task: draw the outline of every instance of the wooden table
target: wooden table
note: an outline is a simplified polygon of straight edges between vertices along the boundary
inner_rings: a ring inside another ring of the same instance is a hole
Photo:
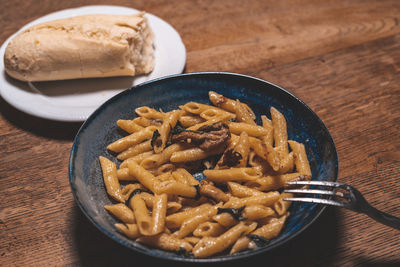
[[[99,1],[82,0],[64,1],[43,0],[39,1],[0,1],[0,44],[27,22],[51,12],[91,4],[110,4],[126,6],[148,11],[169,22],[180,33],[187,50],[187,62],[185,72],[210,71],[223,71],[247,74],[270,81],[285,88],[300,98],[318,114],[330,131],[337,146],[340,164],[339,180],[357,187],[374,206],[396,216],[400,216],[400,6],[399,0],[385,1],[349,0],[341,1],[295,0],[267,1],[194,1],[141,0]],[[28,115],[16,109],[0,98],[0,266],[134,266],[140,262],[165,266],[182,264],[160,261],[128,250],[105,236],[87,220],[75,203],[70,189],[68,177],[68,161],[73,139],[81,123],[68,123],[46,120]],[[380,224],[365,216],[338,208],[328,208],[312,226],[293,240],[269,253],[239,262],[254,265],[260,261],[267,266],[400,266],[400,232]]]

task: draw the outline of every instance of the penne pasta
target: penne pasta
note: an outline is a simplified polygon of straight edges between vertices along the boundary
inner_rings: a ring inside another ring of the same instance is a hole
[[[204,170],[203,172],[207,179],[214,182],[219,183],[231,181],[251,181],[255,180],[260,177],[261,174],[256,170],[252,168],[246,168],[235,168],[216,170]]]
[[[169,133],[170,133],[171,129],[173,129],[178,121],[179,117],[182,113],[182,111],[180,110],[173,110],[175,111],[168,112],[165,116],[162,125],[160,126],[158,131],[159,137],[151,141],[154,141],[153,146],[154,152],[157,153],[161,153],[164,149],[165,148]]]
[[[284,156],[280,157],[280,164],[279,169],[277,172],[281,174],[288,173],[288,172],[292,172],[294,168],[294,155],[292,151]]]
[[[193,246],[198,243],[198,242],[200,239],[199,237],[191,236],[184,238],[183,240],[187,242]]]
[[[131,146],[142,142],[143,141],[152,137],[155,130],[157,130],[157,127],[153,126],[149,126],[145,128],[128,136],[122,138],[108,145],[107,148],[108,149],[114,152],[121,152],[127,149]]]
[[[282,153],[287,154],[288,154],[288,145],[287,140],[288,142],[287,129],[286,120],[282,113],[281,113],[276,109],[272,106],[270,110],[272,122],[274,135],[275,148],[279,149]]]
[[[174,180],[166,180],[168,181],[163,181],[158,184],[155,190],[159,193],[163,193],[167,194],[171,196],[175,196],[177,195],[190,198],[196,198],[198,194],[198,189],[194,186],[192,186],[178,182]]]
[[[216,187],[210,182],[203,181],[201,186],[200,189],[200,194],[209,198],[211,198],[216,201],[219,202],[226,202],[229,200],[229,196],[223,191],[220,188]]]
[[[181,105],[181,109],[189,113],[196,114],[198,115],[205,114],[204,112],[208,112],[210,111],[213,113],[208,113],[212,118],[219,117],[227,116],[231,118],[231,119],[236,116],[235,115],[222,109],[209,105],[199,103],[195,102],[189,102],[182,106]],[[203,118],[207,120],[207,115],[203,115],[205,116]],[[211,115],[211,114],[215,114],[216,115]]]
[[[157,185],[158,181],[153,174],[139,165],[134,161],[132,160],[128,160],[128,166],[130,175],[134,176],[140,183],[154,193],[157,193],[156,190]]]
[[[139,116],[148,119],[158,119],[162,120],[165,118],[165,114],[161,112],[159,112],[152,108],[145,106],[141,106],[143,107],[136,108],[135,111]]]
[[[119,181],[137,181],[137,180],[134,176],[130,175],[129,170],[127,167],[125,168],[121,168],[117,170],[117,177]]]
[[[170,161],[176,163],[201,160],[213,155],[221,153],[222,152],[218,150],[214,151],[206,151],[200,148],[194,147],[196,148],[192,148],[180,151],[173,152],[171,156]]]
[[[169,215],[177,212],[182,209],[182,204],[174,201],[168,201],[167,206],[167,215]]]
[[[156,175],[161,175],[165,173],[165,174],[169,174],[174,171],[176,167],[175,165],[170,163],[167,163],[162,165],[157,168],[156,169],[155,171]]]
[[[134,211],[136,221],[139,231],[141,235],[147,235],[145,236],[153,235],[152,228],[152,218],[146,206],[146,202],[141,198],[140,194],[136,194],[130,201],[130,205]]]
[[[251,125],[246,123],[240,122],[228,122],[229,129],[231,132],[231,133],[239,135],[243,132],[245,132],[250,136],[257,137],[261,137],[266,135],[267,133],[268,135],[268,130],[260,126]]]
[[[117,155],[117,159],[121,160],[125,160],[127,159],[149,151],[152,149],[151,142],[151,140],[147,140],[135,146],[130,147],[126,150],[122,152]]]
[[[257,125],[255,115],[249,106],[237,99],[231,99],[210,90],[209,99],[213,105],[194,102],[189,102],[172,111],[166,112],[147,106],[136,108],[137,118],[117,120],[117,126],[129,134],[111,143],[107,147],[121,163],[119,165],[101,155],[99,159],[106,191],[112,200],[119,202],[104,205],[105,210],[119,222],[113,225],[120,232],[127,237],[149,246],[199,258],[209,257],[227,251],[232,254],[245,250],[253,249],[260,245],[260,241],[275,238],[283,230],[291,202],[282,200],[294,194],[280,193],[288,181],[311,179],[311,170],[304,145],[299,142],[288,140],[287,123],[283,114],[272,106],[270,110],[271,118],[261,114],[261,125]]]
[[[248,187],[235,182],[227,182],[228,189],[231,194],[236,197],[242,198],[244,197],[248,197],[262,194],[263,192],[259,190]]]
[[[258,195],[251,196],[243,198],[232,197],[225,203],[223,205],[224,208],[239,208],[243,206],[260,205],[269,206],[273,206],[274,203],[278,200],[280,195],[279,192],[275,191],[271,191],[266,193],[262,193]]]
[[[248,230],[249,226],[242,222],[234,226],[224,233],[218,237],[205,237],[200,240],[194,247],[192,251],[195,257],[202,258],[221,252],[228,248],[231,245],[236,242],[239,237]]]
[[[142,184],[138,183],[133,183],[135,184],[129,184],[122,188],[121,192],[125,200],[128,200],[133,192],[136,190],[143,191],[147,190],[146,189]]]
[[[137,124],[132,120],[118,120],[117,123],[118,126],[123,130],[131,134],[135,132],[139,131],[143,129],[143,126],[141,126]]]
[[[126,206],[126,205],[122,203],[117,203],[119,204],[109,205],[105,205],[104,208],[109,212],[112,214],[121,221],[128,224],[132,224],[135,223],[135,219],[133,211]]]
[[[288,142],[295,155],[295,162],[296,170],[308,180],[311,180],[312,175],[311,170],[305,149],[304,144],[289,140]]]
[[[122,168],[128,168],[128,160],[130,161],[134,161],[139,164],[145,159],[153,155],[153,151],[147,151],[142,153],[127,159],[122,162],[119,167]]]
[[[201,184],[199,182],[199,181],[194,178],[187,170],[182,168],[181,168],[176,169],[172,174],[172,176],[178,181],[187,185],[193,186]]]
[[[208,210],[212,208],[212,205],[208,203],[192,208],[167,216],[166,220],[166,224],[168,228],[175,228],[180,227],[185,220],[197,214]]]
[[[266,239],[270,239],[275,238],[279,234],[282,229],[284,225],[284,223],[287,217],[286,215],[285,215],[278,218],[272,218],[270,222],[266,224],[255,230],[252,234],[263,237]]]
[[[216,106],[228,111],[235,113],[237,102],[213,91],[209,91],[209,98],[212,103]],[[249,114],[250,117],[254,120],[256,117],[254,113],[251,109],[250,107],[243,103],[240,103]]]
[[[218,210],[216,206],[198,213],[195,215],[185,220],[182,224],[178,231],[177,231],[172,235],[179,237],[177,238],[181,238],[185,237],[191,233],[202,223],[210,220],[212,216],[216,215]]]
[[[269,223],[256,229],[256,230],[252,232],[250,236],[255,237],[260,237],[266,240],[268,240],[274,238],[279,235],[279,234],[283,227],[284,223],[286,219],[286,216],[283,216],[278,219],[274,218],[271,219]],[[239,252],[246,249],[253,249],[257,247],[257,244],[253,241],[247,236],[244,236],[237,240],[235,244],[233,246],[230,252],[230,254],[238,253]]]
[[[265,205],[253,205],[249,206],[246,206],[243,211],[243,217],[247,219],[248,220],[254,221],[262,219],[270,216],[274,214],[275,212],[272,208],[264,206]],[[275,205],[277,202],[274,203],[274,207],[275,209]]]
[[[220,224],[216,222],[212,222],[208,221],[200,224],[198,226],[193,232],[193,235],[199,237],[215,237],[221,235],[225,230],[225,228]]]
[[[237,163],[236,167],[246,167],[248,164],[248,158],[250,151],[250,143],[248,134],[246,132],[242,132],[240,135],[239,139],[233,150],[235,154],[236,153],[237,153],[241,156],[240,157],[238,164]]]
[[[262,127],[266,129],[268,132],[267,134],[261,137],[263,141],[266,145],[273,146],[274,137],[273,132],[273,125],[271,120],[266,117],[268,116],[264,115],[261,115],[262,125]]]
[[[228,113],[218,109],[208,109],[203,111],[198,115],[202,118],[207,121],[210,120],[218,119],[222,121],[230,120],[235,118],[235,115],[230,113]]]
[[[109,195],[114,199],[120,202],[124,202],[124,199],[122,195],[120,185],[118,180],[117,173],[116,164],[108,159],[104,157],[100,156],[99,159],[103,175],[103,178],[104,182],[108,195]]]
[[[280,174],[282,175],[271,176],[261,177],[255,180],[251,181],[245,183],[246,186],[257,189],[261,191],[277,190],[277,189],[281,188],[285,188],[287,187],[286,182],[291,181],[305,180],[305,177],[303,176],[299,173],[295,172],[296,173]]]
[[[165,194],[161,194],[159,195],[155,195],[153,203],[152,216],[152,234],[155,235],[160,233],[164,231],[165,221],[167,209],[167,195]]]
[[[261,158],[266,160],[272,168],[275,172],[276,171],[280,170],[281,166],[280,157],[279,153],[269,144],[264,142],[257,138],[251,137],[249,138],[250,146],[255,153]]]
[[[136,241],[154,247],[169,251],[173,251],[178,252],[183,249],[184,251],[188,252],[192,250],[192,245],[188,242],[182,239],[180,239],[170,234],[165,233],[161,233],[161,234],[153,236],[142,236],[136,239]]]
[[[140,165],[146,169],[156,168],[157,167],[171,160],[171,157],[174,153],[182,150],[182,146],[179,144],[172,144],[166,148],[158,154],[156,154],[149,156],[145,158],[141,161]]]
[[[291,204],[291,201],[286,201],[282,199],[286,198],[290,198],[294,196],[292,193],[281,193],[280,197],[278,201],[274,203],[274,209],[278,215],[282,216],[283,215],[286,213]]]
[[[147,127],[154,124],[151,123],[151,120],[147,118],[143,117],[137,117],[132,120],[132,121],[138,125],[143,127]]]
[[[259,172],[265,174],[269,174],[273,172],[273,170],[269,163],[265,160],[258,156],[254,151],[250,151],[249,156],[248,162],[249,166],[253,167],[254,168]]]
[[[129,238],[134,239],[138,238],[141,235],[137,226],[137,224],[124,224],[118,223],[114,225],[114,226],[126,236]]]
[[[230,227],[236,224],[237,224],[238,221],[228,213],[222,213],[215,215],[213,218],[213,220],[217,222],[222,226],[226,227]]]
[[[238,122],[244,122],[250,125],[254,125],[255,126],[256,124],[254,120],[255,118],[252,116],[250,114],[244,105],[238,100],[236,100],[236,104],[235,102],[234,108],[236,116]]]
[[[184,115],[179,118],[179,122],[183,127],[187,128],[193,126],[197,124],[203,123],[205,120],[203,118],[196,116]]]

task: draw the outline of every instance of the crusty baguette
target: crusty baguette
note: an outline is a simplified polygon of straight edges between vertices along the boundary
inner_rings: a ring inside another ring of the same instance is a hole
[[[131,76],[141,74],[146,74],[152,71],[154,67],[153,44],[153,34],[143,13],[135,15],[87,15],[51,21],[33,26],[14,37],[7,46],[4,57],[5,69],[10,76],[23,81],[43,81],[69,79],[120,76]]]

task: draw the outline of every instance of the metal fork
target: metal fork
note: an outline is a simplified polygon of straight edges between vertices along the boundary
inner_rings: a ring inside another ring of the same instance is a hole
[[[343,207],[356,212],[363,213],[381,223],[394,228],[400,230],[400,219],[384,212],[380,211],[369,204],[360,192],[352,186],[338,182],[320,181],[290,181],[285,184],[292,185],[305,185],[316,186],[333,187],[333,190],[325,189],[307,189],[301,188],[297,189],[286,189],[283,191],[287,193],[304,194],[315,194],[333,196],[332,200],[318,197],[298,197],[284,198],[284,200],[291,201],[296,201],[316,203]],[[344,192],[337,191],[337,188],[341,188]]]

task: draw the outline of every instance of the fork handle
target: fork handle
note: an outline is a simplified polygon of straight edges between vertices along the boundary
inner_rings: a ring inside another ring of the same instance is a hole
[[[396,217],[384,212],[380,211],[372,206],[369,206],[364,208],[364,213],[368,215],[368,216],[381,223],[396,229],[400,230],[400,218]]]

